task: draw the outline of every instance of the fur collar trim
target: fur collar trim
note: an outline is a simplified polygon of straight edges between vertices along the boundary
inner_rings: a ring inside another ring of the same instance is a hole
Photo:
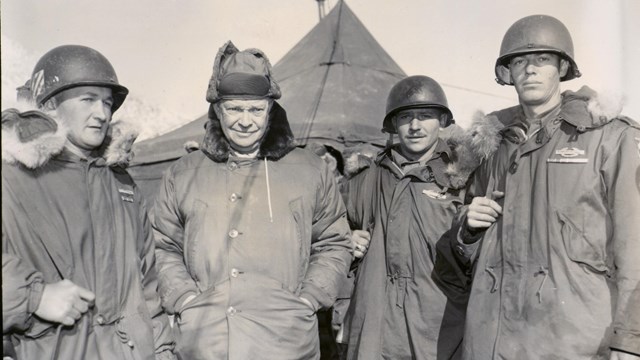
[[[622,101],[614,97],[603,96],[584,85],[579,91],[563,91],[561,109],[558,117],[582,131],[587,129],[600,127],[619,117],[622,107]],[[462,146],[468,148],[471,154],[478,157],[477,160],[481,161],[491,156],[498,148],[502,139],[501,130],[507,126],[512,124],[520,119],[524,119],[523,109],[518,105],[485,115],[480,112],[475,114],[472,124],[468,130]]]
[[[460,189],[465,187],[468,179],[471,174],[479,164],[481,156],[475,153],[475,148],[471,147],[468,133],[457,125],[453,124],[445,128],[442,128],[440,132],[439,137],[446,145],[449,151],[445,151],[446,155],[443,158],[446,165],[443,179],[438,178],[439,185],[447,187],[451,189]],[[387,149],[379,154],[376,160],[376,164],[381,164],[385,158],[392,158],[389,146]]]
[[[287,119],[286,112],[275,100],[269,114],[269,120],[268,127],[261,143],[257,157],[259,159],[266,159],[276,161],[282,158],[296,147],[295,140]],[[206,130],[204,138],[200,148],[209,158],[216,162],[227,162],[231,148],[228,140],[223,133],[220,121],[216,115],[212,104],[209,109],[209,120],[205,126]]]
[[[61,153],[66,144],[68,129],[60,122],[38,110],[30,110],[22,112],[16,109],[9,109],[2,112],[2,161],[12,164],[19,163],[30,169],[35,169],[43,166],[52,158]],[[106,138],[101,147],[96,150],[95,156],[102,159],[101,163],[111,167],[126,167],[133,157],[133,153],[131,149],[133,143],[137,137],[138,133],[131,125],[119,121],[111,124]]]

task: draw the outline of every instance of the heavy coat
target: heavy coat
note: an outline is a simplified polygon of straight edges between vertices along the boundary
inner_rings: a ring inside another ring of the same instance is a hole
[[[14,110],[6,110],[2,119],[2,214],[3,336],[10,337],[19,359],[45,359],[53,357],[63,359],[137,359],[172,358],[173,339],[167,316],[162,311],[157,290],[153,235],[140,194],[132,180],[122,166],[131,158],[128,150],[135,136],[115,128],[94,159],[82,160],[63,149],[65,142],[65,131],[50,118],[36,111],[20,114]],[[40,302],[44,285],[62,280],[67,279],[94,292],[96,296],[95,304],[74,326],[66,327],[41,320],[34,313]],[[94,263],[75,258],[71,255],[82,250],[70,248],[86,242],[92,243]],[[88,213],[78,215],[77,204],[87,207]],[[79,219],[91,219],[86,224]]]
[[[498,139],[498,148],[476,172],[468,197],[483,196],[497,190],[506,193],[500,202],[504,213],[482,236],[479,254],[472,246],[454,245],[457,265],[473,265],[474,277],[470,295],[464,344],[464,358],[472,359],[609,359],[610,348],[640,354],[640,316],[638,304],[640,297],[640,162],[640,129],[636,123],[625,117],[606,116],[599,111],[592,91],[584,87],[577,93],[565,92],[557,114],[551,117],[542,130],[521,145]],[[477,129],[481,132],[526,120],[520,106],[490,114]]]
[[[295,148],[284,110],[275,102],[270,113],[269,125],[257,159],[240,159],[230,154],[228,142],[221,130],[219,121],[212,111],[201,150],[190,153],[173,164],[165,174],[154,208],[153,224],[157,235],[157,254],[160,271],[160,289],[164,307],[171,314],[177,314],[178,352],[186,359],[306,359],[319,357],[318,331],[315,310],[332,306],[336,297],[339,277],[347,272],[352,255],[344,206],[333,177],[323,160],[306,150]],[[198,295],[183,307],[183,300],[191,294]],[[305,304],[300,297],[311,300],[314,309]]]
[[[348,358],[353,359],[448,359],[457,357],[462,339],[466,302],[465,296],[449,301],[430,276],[436,263],[436,246],[442,234],[446,232],[463,201],[465,180],[479,162],[469,161],[457,143],[463,138],[459,133],[448,141],[438,140],[434,156],[423,166],[405,172],[394,161],[389,149],[380,155],[372,167],[355,177],[349,182],[347,208],[352,228],[371,232],[370,246],[357,271],[356,284],[345,322],[349,345]]]

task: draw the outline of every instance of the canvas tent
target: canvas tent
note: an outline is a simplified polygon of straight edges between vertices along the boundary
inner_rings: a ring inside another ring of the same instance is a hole
[[[390,89],[396,82],[406,76],[402,70],[377,42],[346,4],[341,0],[325,17],[274,66],[273,73],[282,90],[282,98],[278,101],[286,111],[294,134],[301,145],[311,142],[321,142],[339,149],[364,143],[383,145],[387,137],[380,131],[387,96]],[[134,147],[136,158],[129,169],[145,196],[152,197],[157,188],[163,172],[171,163],[186,153],[184,144],[189,141],[202,141],[207,116],[206,114],[183,126],[158,137],[137,143]]]

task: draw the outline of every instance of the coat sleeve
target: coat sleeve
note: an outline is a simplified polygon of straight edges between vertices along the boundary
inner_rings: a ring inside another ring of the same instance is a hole
[[[640,129],[633,127],[627,127],[622,133],[615,147],[617,153],[613,153],[604,161],[602,172],[607,189],[607,196],[609,208],[613,224],[613,237],[612,241],[614,257],[614,263],[617,270],[616,280],[618,293],[616,305],[614,309],[613,335],[610,347],[619,350],[640,355],[640,263],[640,220]]]
[[[300,296],[310,300],[316,309],[330,307],[336,299],[341,280],[348,271],[352,256],[352,252],[349,227],[347,222],[344,203],[340,194],[334,178],[329,172],[328,167],[322,163],[321,177],[316,194],[315,205],[312,222],[311,237],[311,248],[309,266],[301,288]]]
[[[23,332],[29,329],[33,321],[33,315],[40,303],[44,287],[43,277],[41,273],[14,255],[5,252],[6,247],[4,234],[3,232],[2,275],[2,295],[3,335],[10,334],[16,332]]]
[[[189,295],[197,293],[197,285],[186,268],[184,253],[184,220],[176,198],[173,173],[170,168],[164,175],[153,207],[151,211],[151,221],[154,231],[156,246],[155,252],[156,256],[159,285],[159,291],[163,306],[168,314],[174,314],[178,311],[182,301]]]
[[[465,228],[466,217],[468,206],[475,196],[485,196],[488,173],[485,162],[471,175],[465,194],[465,205],[460,207],[452,222],[451,228],[443,234],[436,244],[436,261],[432,275],[432,279],[449,299],[460,302],[466,301],[473,277],[473,265],[478,256],[484,231],[470,236]]]
[[[346,197],[347,219],[352,230],[366,230],[370,227],[368,223],[372,219],[371,198],[375,191],[380,191],[373,186],[373,181],[367,181],[371,176],[375,175],[372,167],[360,173],[348,181],[346,189],[347,197]]]
[[[167,314],[163,311],[158,293],[158,275],[156,267],[155,245],[152,227],[149,221],[146,204],[142,201],[141,208],[142,210],[140,215],[144,231],[144,243],[139,256],[141,260],[141,269],[143,277],[143,286],[145,301],[151,317],[154,335],[155,354],[157,359],[174,359],[173,351],[175,346],[175,343]]]

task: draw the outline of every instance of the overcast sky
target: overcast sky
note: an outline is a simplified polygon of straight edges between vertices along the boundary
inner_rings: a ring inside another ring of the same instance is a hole
[[[136,96],[190,119],[206,112],[205,93],[214,57],[219,47],[229,38],[240,48],[257,47],[263,49],[274,64],[318,22],[318,7],[315,0],[54,0],[2,0],[2,77],[26,80],[38,57],[55,46],[66,44],[83,44],[97,49],[110,59],[121,81]],[[584,75],[579,79],[563,84],[565,89],[577,89],[586,83],[598,90],[615,91],[626,98],[626,114],[640,120],[640,40],[640,0],[541,0],[533,1],[493,0],[346,0],[348,5],[383,47],[408,75],[426,74],[445,84],[451,107],[459,122],[464,125],[475,109],[487,111],[516,103],[515,90],[497,85],[494,80],[493,67],[504,33],[512,23],[524,16],[542,13],[557,17],[568,27],[573,36],[578,66]],[[14,92],[3,79],[3,104]],[[474,91],[496,95],[494,102],[475,95]],[[337,4],[337,0],[326,0],[327,11]]]

